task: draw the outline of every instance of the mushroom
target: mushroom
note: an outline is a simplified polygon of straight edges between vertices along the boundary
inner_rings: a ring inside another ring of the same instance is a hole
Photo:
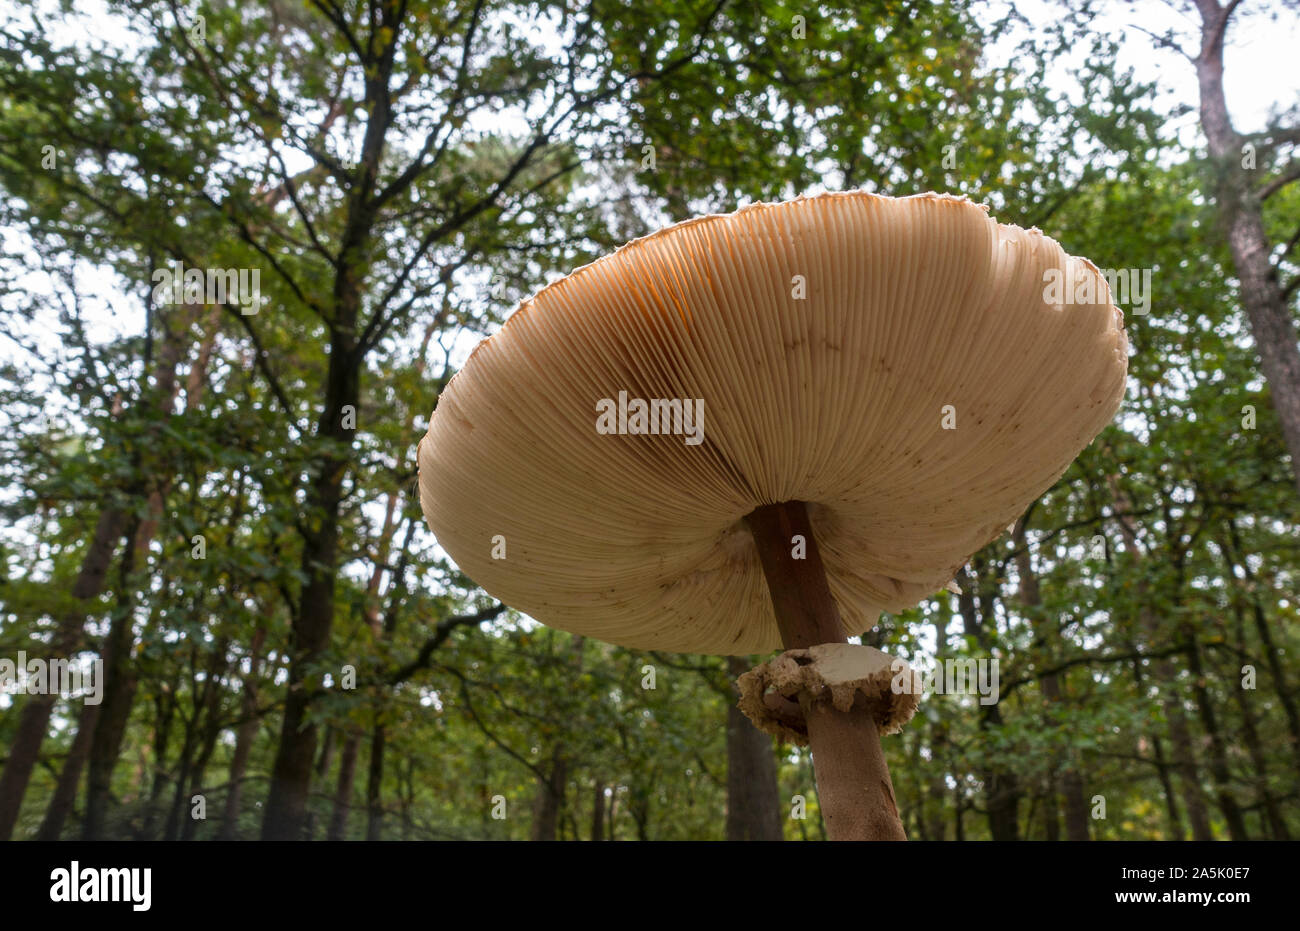
[[[946,587],[969,556],[1003,532],[1114,416],[1125,387],[1127,352],[1123,323],[1099,271],[1037,231],[999,224],[966,198],[934,194],[898,198],[846,191],[692,219],[641,238],[553,283],[523,303],[495,335],[479,344],[440,398],[418,456],[421,507],[442,548],[484,590],[545,624],[628,647],[737,656],[783,647],[801,672],[799,688],[769,663],[749,675],[743,707],[766,729],[810,742],[822,813],[832,839],[904,839],[879,733],[902,726],[916,699],[880,688],[881,660],[845,639],[871,629],[882,611],[905,610]]]

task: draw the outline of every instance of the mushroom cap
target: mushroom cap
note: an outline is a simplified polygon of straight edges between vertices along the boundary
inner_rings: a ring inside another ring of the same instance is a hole
[[[901,198],[846,191],[692,219],[641,238],[555,282],[521,304],[496,334],[480,343],[441,395],[418,454],[420,504],[441,546],[470,578],[502,601],[550,626],[633,648],[744,655],[782,645],[759,557],[743,518],[759,506],[792,500],[805,502],[847,636],[870,629],[882,610],[903,611],[944,588],[968,557],[997,536],[1052,484],[1113,416],[1124,394],[1128,343],[1104,278],[1089,261],[1071,257],[1039,231],[998,224],[966,198],[932,194]],[[623,391],[628,399],[703,400],[702,443],[680,433],[601,433],[596,423]]]

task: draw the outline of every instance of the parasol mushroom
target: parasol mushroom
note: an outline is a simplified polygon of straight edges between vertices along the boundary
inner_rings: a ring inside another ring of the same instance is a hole
[[[1127,339],[1098,269],[1036,231],[998,224],[966,198],[930,194],[899,199],[846,191],[689,220],[640,239],[556,282],[522,303],[497,334],[480,344],[440,397],[419,453],[419,498],[442,549],[485,591],[548,625],[628,647],[737,656],[782,647],[788,652],[742,678],[742,707],[764,729],[811,744],[822,812],[832,839],[904,839],[879,735],[900,728],[915,708],[915,695],[882,684],[889,657],[845,639],[874,627],[881,611],[901,611],[944,588],[969,556],[997,536],[1052,484],[1115,413],[1125,387]],[[1044,288],[1047,280],[1087,284],[1096,300],[1067,305]]]

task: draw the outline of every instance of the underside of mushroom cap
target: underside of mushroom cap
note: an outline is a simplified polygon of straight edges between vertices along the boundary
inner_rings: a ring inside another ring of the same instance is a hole
[[[745,654],[779,647],[780,639],[759,559],[743,518],[760,505],[804,500],[847,635],[871,628],[881,610],[904,610],[943,588],[966,559],[1015,520],[1113,416],[1125,389],[1126,345],[1121,318],[1098,271],[1036,231],[996,224],[978,204],[941,194],[894,199],[850,191],[691,220],[631,243],[539,292],[477,349],[440,398],[419,453],[420,504],[440,544],[468,576],[497,598],[549,625],[622,645],[685,652]],[[691,402],[693,435],[682,417],[666,433],[600,432],[598,418],[626,400]],[[1092,303],[1048,303],[1051,275],[1091,288]]]

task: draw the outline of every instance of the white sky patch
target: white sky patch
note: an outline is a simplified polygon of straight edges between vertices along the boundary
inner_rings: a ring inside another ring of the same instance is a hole
[[[1231,20],[1224,52],[1224,85],[1228,108],[1237,132],[1258,132],[1267,125],[1269,115],[1300,103],[1300,68],[1295,67],[1296,50],[1300,47],[1300,14],[1279,8],[1277,22],[1272,22],[1258,4],[1242,4]],[[1160,111],[1168,113],[1179,104],[1192,105],[1193,111],[1169,122],[1184,145],[1192,146],[1201,141],[1199,126],[1199,94],[1194,65],[1172,50],[1160,47],[1150,34],[1161,35],[1174,28],[1181,47],[1192,51],[1199,47],[1200,16],[1186,3],[1182,12],[1163,2],[1111,2],[1102,6],[1093,31],[1123,40],[1117,62],[1119,73],[1131,69],[1136,81],[1156,84]],[[1000,64],[1012,57],[1016,46],[1060,18],[1061,4],[1039,0],[995,0],[976,12],[977,19],[988,24],[1004,15],[1011,6],[1031,23],[1031,30],[1017,27],[985,53],[990,64]],[[1049,86],[1071,94],[1071,99],[1078,103],[1077,86],[1070,81],[1068,72],[1084,64],[1084,48],[1072,55],[1062,55],[1053,62]]]

